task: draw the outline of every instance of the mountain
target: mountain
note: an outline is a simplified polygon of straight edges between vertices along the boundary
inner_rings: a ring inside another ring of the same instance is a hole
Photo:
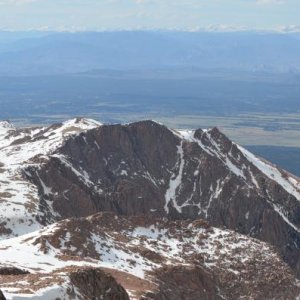
[[[122,125],[105,125],[89,119],[78,118],[47,127],[17,128],[5,121],[0,123],[0,219],[0,266],[28,270],[30,274],[16,275],[21,277],[5,277],[0,285],[5,294],[24,293],[25,286],[17,286],[18,290],[10,290],[19,280],[29,286],[40,277],[41,283],[29,293],[44,293],[50,277],[55,296],[75,290],[76,297],[89,299],[70,280],[73,273],[87,271],[86,277],[98,282],[104,276],[112,276],[133,297],[140,299],[149,290],[148,299],[182,299],[182,293],[189,293],[185,299],[235,299],[246,297],[256,299],[294,299],[299,295],[298,279],[300,272],[300,227],[300,180],[291,174],[252,154],[230,140],[217,129],[175,130],[153,121],[144,121]],[[57,282],[64,283],[62,288],[57,288]]]
[[[5,121],[0,123],[0,136],[1,142],[0,149],[0,179],[1,211],[0,216],[2,221],[0,225],[0,234],[6,236],[17,235],[21,235],[41,228],[41,225],[36,219],[40,213],[39,204],[40,201],[38,193],[37,187],[24,179],[21,171],[27,164],[32,164],[31,160],[37,155],[41,157],[44,155],[49,154],[64,142],[65,137],[94,127],[100,125],[97,121],[85,120],[72,120],[63,124],[51,126],[48,128],[15,129],[11,123]]]
[[[47,33],[22,33],[14,33],[0,32],[0,75],[32,75],[73,73],[89,71],[96,69],[115,69],[119,70],[185,67],[199,67],[210,70],[215,69],[279,72],[299,71],[300,65],[299,57],[300,45],[299,34],[263,32],[190,32],[168,31],[115,31],[110,32]]]

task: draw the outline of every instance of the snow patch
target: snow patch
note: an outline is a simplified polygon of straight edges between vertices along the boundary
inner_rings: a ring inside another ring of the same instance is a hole
[[[177,148],[177,153],[179,156],[179,162],[177,162],[176,166],[177,168],[179,164],[179,170],[177,176],[175,175],[177,174],[172,174],[170,179],[169,186],[169,187],[166,192],[165,197],[165,204],[164,208],[167,214],[168,212],[169,214],[169,203],[172,202],[175,209],[179,212],[181,212],[181,207],[177,204],[176,199],[176,192],[182,181],[182,177],[184,165],[184,163],[183,142],[181,142],[181,143]]]
[[[260,159],[250,152],[244,148],[238,145],[237,146],[244,155],[250,162],[270,179],[276,182],[277,183],[290,194],[294,196],[299,202],[300,200],[300,183],[293,178],[288,176],[283,175],[277,168],[266,162]]]

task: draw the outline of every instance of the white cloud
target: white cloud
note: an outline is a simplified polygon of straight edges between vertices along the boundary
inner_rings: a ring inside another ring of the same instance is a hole
[[[258,5],[262,5],[277,4],[283,4],[286,2],[283,0],[256,0],[256,2]]]
[[[0,5],[20,5],[27,4],[39,1],[37,0],[0,0]]]
[[[278,29],[277,30],[281,32],[287,32],[285,33],[292,32],[300,32],[300,26],[296,25],[286,25],[278,27]]]
[[[243,26],[232,24],[210,24],[206,26],[201,26],[195,27],[189,30],[190,31],[200,31],[217,32],[228,32],[245,31],[249,31],[252,29],[245,26]]]

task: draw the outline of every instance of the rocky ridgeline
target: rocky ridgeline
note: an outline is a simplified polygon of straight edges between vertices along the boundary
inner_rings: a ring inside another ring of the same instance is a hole
[[[57,252],[61,262],[75,256],[86,264],[86,259],[105,261],[104,248],[108,254],[111,244],[101,240],[107,238],[104,232],[96,232],[91,222],[102,222],[103,216],[99,219],[97,213],[105,211],[113,212],[119,219],[123,215],[122,224],[115,222],[111,225],[120,235],[113,240],[130,242],[132,238],[124,233],[128,221],[135,229],[140,215],[154,226],[153,219],[163,228],[170,219],[180,226],[179,230],[170,224],[176,234],[176,239],[182,243],[189,233],[190,220],[207,220],[212,226],[233,230],[244,235],[245,242],[253,237],[271,244],[274,248],[261,248],[270,253],[278,252],[280,256],[294,271],[296,275],[300,275],[300,228],[300,182],[298,178],[255,156],[231,141],[216,128],[205,130],[174,130],[152,121],[145,121],[124,125],[104,125],[88,119],[76,119],[48,127],[19,129],[6,122],[0,123],[0,236],[3,240],[0,244],[0,250],[10,246],[5,239],[20,236],[11,240],[21,244],[23,234],[32,234],[44,260],[51,251]],[[242,280],[247,283],[253,281],[258,267],[245,266],[244,261],[235,272],[222,274],[207,263],[209,249],[200,244],[187,243],[179,257],[182,261],[187,261],[190,265],[187,269],[171,255],[175,262],[169,270],[167,265],[158,270],[153,266],[165,264],[164,252],[170,247],[165,241],[164,250],[158,248],[160,235],[150,240],[154,247],[144,249],[138,240],[138,247],[128,249],[131,256],[137,255],[147,265],[126,264],[126,270],[120,264],[123,259],[110,260],[109,265],[101,265],[127,273],[135,270],[143,281],[145,272],[164,284],[158,286],[148,297],[169,297],[167,290],[175,286],[180,274],[200,278],[205,277],[207,281],[195,284],[197,291],[222,289],[222,282],[229,283],[229,277],[234,287],[238,282],[243,287],[240,278],[243,267],[248,275]],[[72,228],[68,228],[79,245],[85,245],[84,249],[78,249],[68,235],[64,236],[56,230],[57,222],[63,221],[65,226],[76,226],[79,222],[78,234]],[[257,253],[262,269],[266,271],[262,275],[277,283],[280,278],[261,259],[266,253]],[[224,254],[221,247],[224,240],[220,240],[220,249],[214,253],[220,265]],[[223,290],[227,298],[242,293],[236,290]],[[234,233],[225,236],[228,243],[236,244]],[[248,289],[266,292],[262,285],[258,284]],[[294,299],[295,284],[288,295],[283,299]],[[274,292],[273,297],[281,294],[276,288],[266,284]],[[282,275],[279,287],[288,284]],[[202,264],[196,264],[187,257],[193,257]],[[111,223],[107,219],[102,225],[106,228]],[[193,289],[185,286],[191,293],[188,299],[192,299]],[[172,232],[167,231],[167,237],[172,240]],[[207,297],[200,294],[195,294],[198,299]],[[230,265],[222,265],[228,272]],[[182,292],[177,285],[178,296]],[[265,294],[253,294],[255,298]],[[62,240],[66,242],[65,246],[60,245]],[[229,255],[236,256],[230,249]],[[134,222],[131,216],[137,216]],[[200,254],[199,247],[204,249]],[[3,257],[1,264],[6,263]],[[52,228],[56,233],[53,237]],[[52,248],[48,249],[49,242]]]

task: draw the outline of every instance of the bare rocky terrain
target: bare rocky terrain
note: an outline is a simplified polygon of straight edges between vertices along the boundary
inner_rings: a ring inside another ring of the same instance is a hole
[[[212,227],[205,220],[185,221],[172,221],[144,216],[123,217],[110,213],[101,213],[85,218],[68,219],[49,226],[40,231],[1,242],[0,247],[0,254],[5,266],[13,266],[19,268],[0,276],[0,288],[7,292],[13,288],[13,295],[35,294],[44,293],[44,297],[57,295],[63,299],[93,299],[101,296],[105,299],[129,299],[127,293],[134,299],[243,299],[295,299],[300,293],[300,286],[292,271],[281,259],[274,248],[262,242],[231,231]],[[27,253],[26,261],[21,253]]]

